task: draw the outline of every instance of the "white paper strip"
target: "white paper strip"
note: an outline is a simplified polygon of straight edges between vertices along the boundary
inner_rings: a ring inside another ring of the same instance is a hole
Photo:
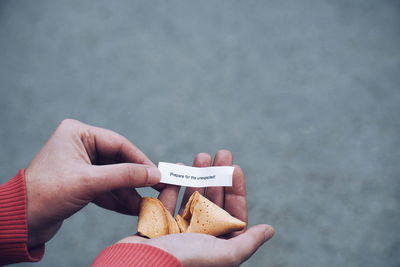
[[[163,162],[159,162],[158,167],[161,173],[161,183],[165,183],[190,187],[198,187],[221,186],[232,186],[232,178],[234,167],[230,166],[201,167],[193,167],[169,163]]]

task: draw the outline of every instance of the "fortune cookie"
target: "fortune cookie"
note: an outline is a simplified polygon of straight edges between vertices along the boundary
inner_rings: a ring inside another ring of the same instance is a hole
[[[187,202],[182,216],[178,214],[174,220],[170,213],[158,199],[146,197],[142,199],[140,206],[140,210],[138,222],[138,230],[139,234],[152,238],[158,237],[164,235],[178,233],[200,233],[218,236],[244,229],[246,227],[246,223],[232,216],[227,212],[200,194],[196,190],[191,196]]]
[[[176,222],[169,212],[162,203],[158,199],[146,197],[141,200],[140,207],[139,219],[137,228],[140,235],[150,237],[148,238],[153,238],[169,234],[176,233],[180,232],[179,228]]]
[[[227,212],[223,209],[206,198],[196,191],[192,196],[191,202],[186,204],[190,204],[190,208],[187,209],[190,213],[190,222],[188,227],[185,232],[188,233],[202,233],[217,236],[223,235],[235,231],[242,230],[246,225],[246,223],[232,216]],[[188,218],[189,214],[184,214],[183,218]]]
[[[177,223],[181,233],[187,232],[186,231],[189,225],[189,222],[183,218],[183,217],[178,214],[177,214],[175,218],[175,219]]]

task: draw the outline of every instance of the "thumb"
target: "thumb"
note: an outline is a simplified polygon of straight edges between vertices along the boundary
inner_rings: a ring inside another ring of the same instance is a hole
[[[237,256],[236,260],[238,265],[247,260],[250,256],[256,252],[256,250],[273,236],[275,231],[273,227],[265,224],[261,225],[254,226],[248,229],[243,233],[235,237],[228,240],[231,246],[232,251],[234,251],[233,255]]]
[[[121,164],[116,164],[96,166],[91,166],[89,185],[89,190],[93,193],[97,194],[111,191],[116,189],[129,187],[132,188],[150,186],[159,183],[161,178],[161,174],[157,167],[147,165],[128,163],[119,163]]]

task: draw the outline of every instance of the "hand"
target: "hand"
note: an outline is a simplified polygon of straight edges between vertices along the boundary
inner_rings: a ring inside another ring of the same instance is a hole
[[[235,232],[220,239],[210,235],[189,233],[167,235],[158,238],[148,239],[138,236],[132,236],[121,240],[117,243],[142,243],[154,246],[164,250],[175,256],[182,262],[184,266],[237,266],[246,260],[265,242],[273,236],[274,230],[270,225],[258,225],[246,230]],[[244,174],[239,166],[234,165],[233,182],[233,187],[210,187],[206,190],[203,188],[186,188],[180,210],[181,215],[188,199],[192,193],[196,190],[218,205],[223,208],[233,216],[247,223],[246,191]],[[159,198],[170,212],[174,215],[179,190],[179,186],[167,185],[160,193]],[[232,153],[226,150],[220,150],[215,154],[213,165],[216,166],[232,165]],[[193,166],[200,167],[206,167],[211,165],[211,157],[205,153],[201,153],[196,156]]]
[[[112,131],[87,125],[76,120],[64,120],[58,127],[42,149],[34,158],[25,171],[27,193],[28,225],[29,234],[28,247],[33,248],[45,243],[52,238],[61,226],[64,219],[69,217],[89,203],[92,202],[104,208],[127,214],[137,215],[141,197],[134,188],[154,185],[160,182],[160,172],[154,165],[141,151],[125,138]]]

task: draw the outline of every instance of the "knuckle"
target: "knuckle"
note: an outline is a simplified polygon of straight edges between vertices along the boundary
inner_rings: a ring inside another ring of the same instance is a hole
[[[83,188],[90,189],[92,182],[90,181],[94,180],[89,176],[84,175],[80,177],[80,186]],[[90,191],[89,189],[88,191]]]
[[[67,118],[65,119],[64,119],[60,122],[60,126],[68,126],[72,124],[75,124],[77,121],[73,119]]]
[[[57,130],[66,130],[74,127],[80,124],[80,122],[76,120],[67,118],[68,119],[63,119],[59,124],[57,128]]]
[[[148,178],[147,171],[142,167],[132,165],[128,164],[130,165],[127,165],[127,174],[125,179],[127,179],[125,183],[131,187],[134,187],[136,183],[137,182],[141,181],[144,185],[146,183]]]
[[[133,182],[135,175],[136,177],[136,172],[135,167],[134,169],[131,165],[127,165],[126,172],[125,181],[124,181],[126,185],[130,186],[129,187],[133,186]]]
[[[80,175],[79,176],[80,184],[83,188],[90,189],[93,183],[93,180],[97,178],[96,177],[94,173],[86,170],[87,171],[81,171]]]

